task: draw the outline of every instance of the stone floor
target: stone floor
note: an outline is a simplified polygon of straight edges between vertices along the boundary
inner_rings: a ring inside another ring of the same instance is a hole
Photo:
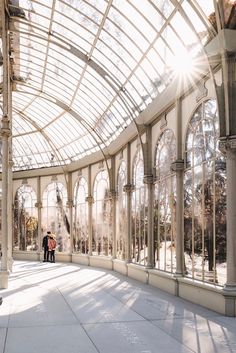
[[[0,353],[175,353],[188,353],[192,352],[203,353],[231,353],[236,352],[236,319],[224,317],[218,314],[168,294],[160,290],[136,281],[111,271],[72,264],[56,263],[47,263],[15,261],[12,273],[9,280],[9,288],[0,291],[3,301],[0,307]]]

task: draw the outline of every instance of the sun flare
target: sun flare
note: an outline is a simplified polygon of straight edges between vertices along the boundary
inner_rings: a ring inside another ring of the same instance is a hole
[[[172,69],[177,76],[186,75],[188,75],[193,71],[194,67],[194,63],[192,58],[188,55],[177,55],[173,61],[172,65]]]
[[[180,50],[173,56],[170,65],[171,74],[173,79],[177,81],[177,91],[180,92],[184,88],[186,89],[189,85],[193,85],[202,77],[203,70],[207,63],[205,58],[203,54],[198,51],[197,55],[195,51],[189,52],[186,50]]]
[[[171,66],[171,68],[175,76],[187,76],[191,74],[191,73],[194,69],[194,61],[190,53],[185,50],[186,51],[181,51],[176,54],[172,59]]]

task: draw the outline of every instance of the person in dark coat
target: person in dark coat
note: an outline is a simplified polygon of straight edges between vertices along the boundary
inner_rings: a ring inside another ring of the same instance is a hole
[[[47,233],[43,238],[42,247],[44,251],[44,258],[43,262],[47,262],[49,261],[48,240],[51,233],[50,231],[47,231]]]

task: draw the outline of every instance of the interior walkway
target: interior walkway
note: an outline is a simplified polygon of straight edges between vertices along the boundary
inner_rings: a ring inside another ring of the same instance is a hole
[[[16,261],[14,265],[14,271],[10,277],[8,289],[0,291],[4,301],[0,307],[0,353],[173,353],[188,353],[192,352],[205,353],[231,353],[236,352],[236,319],[224,317],[201,307],[190,303],[147,285],[143,284],[114,272],[73,264],[28,262]]]

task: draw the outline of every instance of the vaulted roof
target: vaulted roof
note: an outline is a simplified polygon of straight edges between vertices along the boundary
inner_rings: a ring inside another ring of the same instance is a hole
[[[155,99],[163,92],[173,79],[178,67],[187,69],[193,59],[203,55],[202,51],[205,44],[217,34],[213,24],[214,13],[213,1],[193,0],[75,0],[8,0],[8,10],[10,18],[10,28],[13,93],[12,109],[13,127],[13,146],[14,170],[20,170],[45,167],[55,165],[68,164],[106,147],[119,136],[124,129]]]

